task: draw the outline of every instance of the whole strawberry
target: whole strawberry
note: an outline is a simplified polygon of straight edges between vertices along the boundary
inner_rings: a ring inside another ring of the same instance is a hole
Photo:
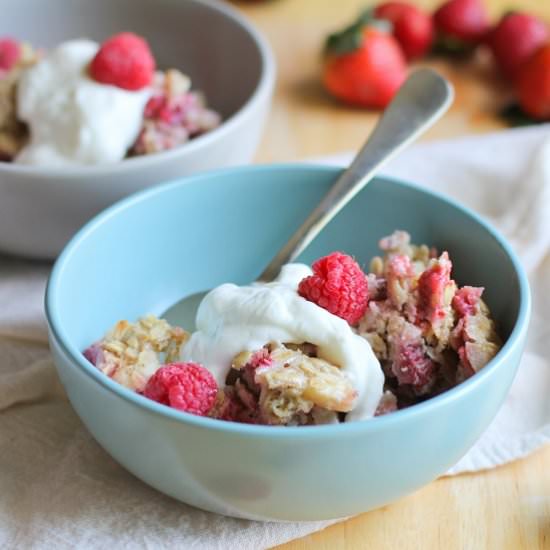
[[[503,16],[503,17],[489,35],[488,42],[497,65],[503,74],[510,79],[514,79],[520,67],[536,50],[550,39],[550,32],[548,27],[543,21],[536,17],[525,13],[512,12]]]
[[[521,108],[525,113],[538,120],[550,120],[550,42],[537,50],[518,70],[516,82],[516,90]]]
[[[305,278],[300,282],[298,289],[299,295],[347,321],[351,325],[356,324],[364,314],[369,300],[368,287],[366,276],[357,263],[351,256],[338,252],[334,252],[329,255],[319,259],[312,265],[313,275]]]
[[[391,1],[378,5],[373,12],[376,18],[388,20],[392,23],[393,29],[393,35],[397,40],[402,48],[407,60],[413,60],[421,57],[429,51],[432,45],[434,32],[433,27],[433,23],[431,17],[415,6],[406,2],[396,1]]]
[[[139,90],[150,84],[153,78],[155,67],[155,61],[147,43],[144,39],[132,33],[124,32],[113,36],[103,43],[90,64],[90,74],[93,79],[100,83],[113,85],[128,90]]]
[[[377,109],[384,108],[391,100],[406,77],[406,64],[404,55],[397,41],[390,33],[389,25],[385,21],[381,22],[362,16],[358,21],[343,31],[329,37],[326,43],[323,73],[323,82],[326,89],[335,97],[347,103],[358,106]]]
[[[433,19],[435,27],[437,44],[440,49],[453,52],[460,52],[469,50],[482,41],[489,30],[490,26],[489,18],[481,0],[448,0],[437,9],[433,15]]]

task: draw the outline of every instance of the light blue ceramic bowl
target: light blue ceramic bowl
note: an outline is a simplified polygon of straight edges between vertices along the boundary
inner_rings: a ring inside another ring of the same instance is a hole
[[[338,248],[366,261],[376,252],[378,239],[399,227],[410,232],[415,242],[425,242],[450,251],[455,267],[455,278],[461,283],[486,286],[486,297],[506,341],[498,356],[478,374],[451,391],[409,409],[366,421],[339,425],[299,428],[280,428],[243,425],[187,415],[145,399],[105,377],[83,358],[81,351],[121,318],[134,319],[148,312],[160,313],[182,296],[229,281],[244,283],[253,280],[338,176],[337,168],[300,165],[238,168],[196,176],[148,190],[117,203],[90,222],[72,239],[55,265],[48,286],[46,304],[51,346],[57,369],[73,405],[90,432],[113,457],[142,480],[166,494],[198,507],[229,515],[255,519],[314,520],[351,515],[384,505],[433,480],[463,456],[492,420],[505,397],[517,369],[524,344],[530,309],[530,296],[526,276],[511,249],[497,233],[473,213],[443,197],[402,182],[378,178],[351,202],[301,257],[307,262]]]

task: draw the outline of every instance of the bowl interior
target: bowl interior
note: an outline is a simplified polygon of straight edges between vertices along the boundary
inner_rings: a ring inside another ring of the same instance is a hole
[[[304,166],[242,168],[201,175],[158,187],[122,201],[89,223],[71,242],[58,261],[48,291],[47,309],[54,331],[73,353],[77,354],[119,319],[134,319],[148,312],[159,314],[183,296],[226,282],[246,283],[253,280],[327,190],[339,172],[337,168]],[[458,283],[486,287],[485,296],[505,338],[516,324],[520,305],[521,285],[516,267],[501,239],[474,215],[441,197],[402,182],[378,178],[365,188],[326,228],[300,259],[307,262],[334,250],[341,250],[354,255],[365,267],[376,252],[378,240],[398,228],[410,231],[413,242],[430,244],[449,252],[454,263],[454,276]]]
[[[210,105],[226,119],[239,110],[252,95],[260,80],[262,65],[260,49],[247,28],[227,13],[229,8],[198,0],[70,0],[5,0],[2,5],[2,18],[0,22],[0,35],[8,35],[30,42],[36,47],[50,48],[66,40],[85,37],[100,41],[117,32],[131,31],[144,36],[149,42],[160,69],[177,68],[191,77],[194,88],[204,91]]]

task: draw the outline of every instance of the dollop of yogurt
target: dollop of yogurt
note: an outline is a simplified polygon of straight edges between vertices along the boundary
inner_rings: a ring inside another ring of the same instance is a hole
[[[343,369],[358,392],[358,398],[352,411],[347,414],[346,421],[362,420],[373,416],[382,395],[384,377],[379,363],[367,341],[353,331],[347,322],[315,304],[304,299],[297,292],[298,283],[311,273],[310,267],[302,264],[286,264],[277,280],[268,284],[258,283],[247,286],[224,284],[214,289],[205,296],[198,309],[196,321],[197,330],[182,349],[181,360],[200,362],[212,372],[219,385],[223,386],[232,359],[241,351],[253,351],[272,341],[284,343],[300,343],[309,342],[317,345],[319,357]]]
[[[17,116],[29,125],[31,139],[14,160],[18,163],[38,165],[103,164],[118,162],[124,158],[129,148],[137,138],[142,124],[144,108],[151,94],[150,88],[134,91],[125,90],[115,86],[98,83],[88,76],[88,66],[100,47],[98,43],[88,40],[73,40],[61,44],[50,52],[41,60],[22,75],[17,87]]]

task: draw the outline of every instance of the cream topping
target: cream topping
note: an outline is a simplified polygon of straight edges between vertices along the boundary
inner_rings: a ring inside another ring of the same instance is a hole
[[[287,264],[276,281],[267,284],[257,283],[247,286],[224,284],[209,292],[200,304],[196,320],[197,330],[182,350],[182,360],[200,362],[212,372],[219,385],[223,386],[233,357],[241,351],[252,351],[260,348],[270,341],[285,343],[298,343],[309,342],[316,345],[321,358],[341,368],[351,381],[359,394],[353,409],[346,417],[347,422],[372,417],[383,392],[383,374],[379,363],[367,341],[353,331],[347,322],[315,304],[304,299],[296,291],[301,278],[312,274],[308,266],[301,264]]]
[[[131,91],[94,81],[88,74],[88,66],[100,47],[97,43],[87,40],[74,40],[60,44],[36,64],[24,72],[18,84],[17,93],[17,117],[26,122],[30,129],[30,141],[14,160],[19,163],[38,165],[103,164],[118,162],[124,158],[129,148],[136,140],[142,124],[144,108],[152,91],[148,88],[137,91]]]

